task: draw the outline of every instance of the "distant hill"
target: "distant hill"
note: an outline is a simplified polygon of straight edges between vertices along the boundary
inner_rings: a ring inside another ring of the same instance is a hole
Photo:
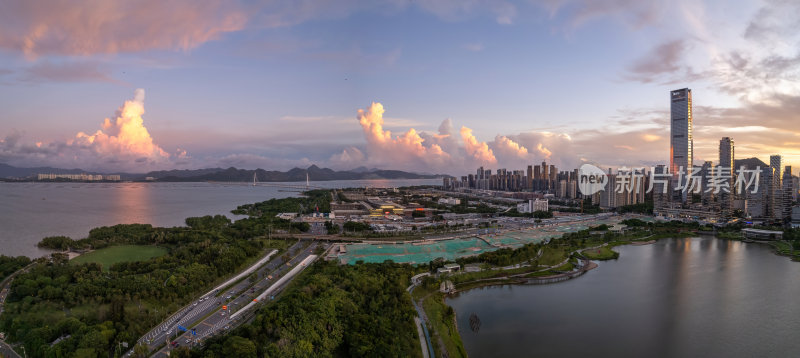
[[[204,168],[206,169],[186,170],[175,170],[153,171],[146,174],[143,176],[148,177],[146,176],[157,178],[172,177],[183,178],[199,176],[219,172],[225,170],[222,168]]]
[[[735,159],[734,164],[735,170],[743,166],[749,170],[753,170],[757,167],[764,168],[770,166],[757,158],[753,157],[754,158],[740,159]]]
[[[372,169],[362,166],[349,170],[349,172],[359,173],[363,173],[370,172],[379,171],[379,169],[375,168],[370,168]]]
[[[368,169],[363,167],[348,171],[338,171],[313,165],[305,169],[295,168],[285,172],[277,171],[269,171],[262,169],[251,170],[239,169],[232,167],[226,169],[220,168],[209,168],[190,170],[176,170],[154,171],[143,174],[117,173],[103,173],[91,172],[80,169],[65,169],[49,167],[22,168],[0,163],[0,178],[11,179],[30,179],[41,173],[68,174],[120,174],[123,180],[144,180],[150,176],[157,181],[172,182],[211,181],[244,182],[251,182],[255,173],[259,182],[282,182],[305,181],[307,176],[312,181],[375,179],[433,179],[447,175],[436,175],[420,174],[396,170],[390,170]]]
[[[380,170],[376,169],[355,171],[337,171],[327,168],[319,168],[315,164],[306,169],[294,168],[285,172],[260,169],[253,170],[239,169],[232,167],[225,169],[203,169],[195,170],[151,172],[145,176],[154,177],[158,181],[178,182],[183,181],[212,181],[245,182],[253,181],[254,173],[259,182],[286,182],[305,181],[307,176],[312,181],[349,180],[372,179],[435,179],[444,175],[427,175],[395,170]]]
[[[44,167],[22,168],[12,166],[4,163],[0,163],[0,178],[27,178],[33,176],[35,176],[40,173],[67,174],[79,174],[83,173],[92,174],[99,174],[97,173],[88,172],[80,169],[65,169],[49,167]]]

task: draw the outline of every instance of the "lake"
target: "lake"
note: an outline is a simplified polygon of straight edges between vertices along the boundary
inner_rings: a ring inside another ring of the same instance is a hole
[[[84,183],[61,182],[57,183],[27,182],[23,183],[0,183],[0,254],[11,256],[23,255],[37,257],[50,254],[48,250],[39,249],[35,246],[43,237],[63,235],[78,239],[86,237],[91,229],[96,227],[130,223],[142,223],[168,227],[184,225],[185,217],[224,214],[234,218],[230,212],[239,205],[298,195],[298,192],[267,185],[276,184],[302,185],[306,183],[267,183],[263,186],[251,186],[246,184],[220,183]],[[440,179],[423,179],[419,180],[363,180],[310,182],[312,186],[327,188],[365,187],[395,187],[417,185],[441,185]]]
[[[800,351],[800,302],[800,263],[775,255],[767,245],[708,238],[663,239],[652,245],[616,247],[621,256],[618,260],[599,262],[599,267],[576,279],[549,285],[511,285],[479,288],[461,293],[446,301],[456,310],[458,325],[467,353],[472,357],[736,357],[797,356]],[[480,318],[481,325],[477,333],[470,330],[469,317],[473,312]]]

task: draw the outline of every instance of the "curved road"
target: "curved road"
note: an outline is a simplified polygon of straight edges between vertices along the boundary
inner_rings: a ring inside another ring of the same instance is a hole
[[[234,317],[255,298],[266,290],[270,290],[270,297],[279,293],[293,277],[287,277],[286,282],[277,282],[293,268],[302,262],[309,264],[316,258],[313,252],[318,247],[327,248],[328,244],[307,240],[300,240],[285,252],[291,257],[286,263],[283,259],[285,255],[275,257],[259,267],[259,263],[250,267],[259,278],[254,282],[245,278],[223,292],[219,292],[225,285],[221,286],[180,310],[139,340],[139,343],[146,344],[153,357],[166,357],[172,349],[182,346],[191,346],[202,343],[208,336],[222,333],[248,320],[250,313],[244,314],[240,317]],[[178,330],[179,325],[190,331]],[[133,349],[125,355],[132,355]]]

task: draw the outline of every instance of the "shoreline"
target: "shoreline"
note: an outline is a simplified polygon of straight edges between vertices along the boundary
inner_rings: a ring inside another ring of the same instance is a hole
[[[517,282],[510,280],[505,280],[504,282],[490,283],[483,285],[479,285],[462,290],[455,291],[455,294],[444,294],[445,304],[457,312],[454,316],[458,316],[458,312],[451,302],[447,302],[447,299],[456,299],[461,294],[473,289],[486,287],[497,286],[527,284],[523,282]],[[652,245],[662,239],[677,239],[684,240],[688,239],[693,240],[695,244],[701,240],[694,239],[704,239],[709,237],[707,236],[694,235],[696,236],[680,237],[660,238],[644,241],[636,241],[618,245],[619,246],[625,245],[638,246]],[[795,256],[782,254],[779,251],[781,243],[786,244],[787,241],[765,240],[734,240],[744,243],[768,244],[772,249],[769,251],[777,256],[788,256],[791,258]],[[469,333],[469,327],[465,327],[455,326],[460,338]],[[729,240],[731,239],[712,236],[712,238],[722,240]],[[469,315],[469,312],[462,312],[461,314]],[[564,280],[551,282],[558,283]],[[466,353],[474,353],[469,351]],[[464,349],[467,349],[465,345]]]
[[[469,286],[472,283],[476,283],[482,281],[488,281],[461,290],[457,289],[451,292],[443,293],[443,301],[446,306],[455,309],[447,303],[447,299],[454,298],[458,295],[476,289],[486,287],[510,285],[531,285],[554,284],[580,277],[587,272],[600,266],[595,261],[600,261],[586,259],[589,263],[583,269],[569,273],[564,273],[548,276],[530,278],[526,278],[522,280],[515,279],[515,276],[523,276],[534,272],[518,274],[495,278],[480,279],[475,281],[466,282],[460,284]],[[798,262],[797,256],[788,254],[782,254],[776,244],[777,241],[751,240],[738,239],[737,241],[744,243],[750,243],[763,244],[773,247],[772,253],[778,256],[788,257],[794,261]],[[613,246],[622,246],[626,245],[635,246],[643,246],[655,244],[659,240],[669,238],[658,238],[645,241],[633,241]],[[683,239],[696,237],[703,238],[698,234],[697,236],[677,237],[671,237],[675,239],[679,238]],[[733,239],[721,237],[714,235],[713,238],[719,240],[731,240]],[[455,327],[460,338],[462,334],[457,324]],[[580,274],[565,278],[575,272],[581,272]],[[593,248],[587,248],[578,251],[589,250]]]
[[[580,269],[545,276],[531,277],[524,277],[537,272],[536,271],[520,273],[506,276],[481,279],[461,283],[458,285],[468,286],[471,284],[480,282],[480,284],[460,290],[456,288],[453,291],[445,293],[445,297],[478,288],[490,286],[500,286],[509,284],[528,285],[541,285],[562,282],[579,277],[592,270],[600,266],[592,260],[586,259]]]

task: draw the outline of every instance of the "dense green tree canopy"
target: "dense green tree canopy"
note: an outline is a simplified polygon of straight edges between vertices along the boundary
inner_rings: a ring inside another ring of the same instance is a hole
[[[420,355],[419,341],[413,321],[415,313],[410,301],[410,296],[405,290],[414,271],[411,266],[388,263],[350,266],[327,262],[318,262],[295,280],[282,297],[260,310],[252,323],[239,328],[230,335],[208,340],[205,350],[194,353],[201,357],[219,357],[230,356],[233,348],[243,350],[235,356],[284,357],[414,357]]]

